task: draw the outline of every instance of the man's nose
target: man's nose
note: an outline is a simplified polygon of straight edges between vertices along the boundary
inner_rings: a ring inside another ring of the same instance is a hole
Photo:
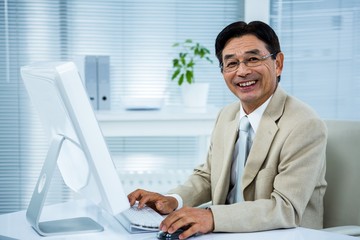
[[[237,71],[236,69],[236,74],[240,76],[244,76],[250,73],[251,72],[251,68],[247,66],[242,62],[240,63],[239,64]]]

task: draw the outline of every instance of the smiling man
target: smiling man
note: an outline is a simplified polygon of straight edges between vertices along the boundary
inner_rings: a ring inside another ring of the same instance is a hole
[[[278,84],[277,77],[282,72],[284,56],[279,49],[269,51],[266,47],[265,43],[260,40],[254,35],[246,35],[244,36],[230,39],[226,44],[222,51],[219,55],[222,55],[220,62],[222,72],[227,85],[232,92],[234,94],[240,99],[243,109],[248,115],[264,103],[272,96],[276,89]],[[238,59],[243,59],[242,61]]]
[[[322,228],[323,216],[323,197],[326,189],[325,172],[325,153],[327,134],[325,124],[310,107],[285,92],[279,84],[285,56],[281,51],[278,38],[272,28],[263,22],[256,21],[248,24],[240,21],[230,24],[219,33],[215,45],[216,53],[225,82],[232,93],[238,97],[240,101],[230,104],[221,110],[216,121],[206,162],[195,169],[194,172],[184,184],[164,195],[143,190],[137,190],[128,195],[131,205],[138,201],[140,209],[145,203],[163,214],[169,214],[160,226],[162,230],[171,233],[180,228],[186,228],[179,238],[186,238],[196,233],[221,232],[248,232],[300,226],[318,229]],[[210,208],[204,209],[195,207],[211,201]],[[243,121],[247,122],[246,140],[242,132]],[[245,142],[245,148],[241,148],[241,142]]]

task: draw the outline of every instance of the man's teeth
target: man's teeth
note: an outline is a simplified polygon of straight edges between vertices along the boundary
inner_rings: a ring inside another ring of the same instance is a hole
[[[250,82],[240,83],[239,82],[239,86],[243,87],[248,86],[256,83],[254,82],[256,81],[248,81]]]

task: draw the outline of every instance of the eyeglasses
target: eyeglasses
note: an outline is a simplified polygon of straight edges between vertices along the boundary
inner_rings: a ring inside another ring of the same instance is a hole
[[[239,67],[241,63],[248,67],[256,67],[261,65],[263,61],[270,57],[274,55],[276,55],[276,53],[273,53],[268,55],[260,57],[261,56],[253,55],[248,57],[244,59],[246,60],[240,61],[235,58],[230,58],[225,60],[224,63],[220,64],[220,67],[222,71],[227,73],[232,72],[238,70]]]

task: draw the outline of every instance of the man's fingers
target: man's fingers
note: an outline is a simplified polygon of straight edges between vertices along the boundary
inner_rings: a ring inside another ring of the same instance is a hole
[[[128,198],[131,206],[133,206],[137,200],[138,202],[138,208],[142,208],[146,205],[162,213],[165,211],[168,211],[167,207],[168,203],[168,198],[158,193],[150,192],[140,189],[138,189],[128,195]],[[172,199],[170,198],[170,200],[174,200]],[[171,204],[174,205],[174,203]]]
[[[171,213],[164,219],[160,225],[161,230],[164,231],[171,233],[175,232],[176,230],[180,228],[190,224],[191,223],[186,220],[188,219],[186,216],[186,209],[182,209]]]
[[[196,224],[193,225],[189,227],[189,228],[179,235],[179,239],[185,239],[190,237],[198,233],[199,231]]]
[[[160,226],[160,230],[171,233],[175,232],[178,228],[187,228],[181,235],[181,239],[189,237],[197,233],[207,233],[213,231],[214,227],[212,212],[209,210],[193,208],[185,207],[168,215],[162,222]]]
[[[138,208],[142,208],[146,205],[152,208],[161,214],[168,214],[172,212],[177,208],[178,204],[176,198],[169,196],[165,196],[158,193],[146,191],[141,189],[138,189],[128,195],[129,202],[132,207],[138,200]]]
[[[127,195],[130,205],[133,206],[136,202],[137,201],[141,200],[143,197],[143,196],[147,194],[147,191],[140,189],[138,189]]]
[[[155,194],[153,193],[147,192],[149,193],[147,193],[143,195],[142,194],[140,199],[138,199],[138,208],[142,209],[145,205],[149,205],[148,206],[152,205],[158,200]]]

